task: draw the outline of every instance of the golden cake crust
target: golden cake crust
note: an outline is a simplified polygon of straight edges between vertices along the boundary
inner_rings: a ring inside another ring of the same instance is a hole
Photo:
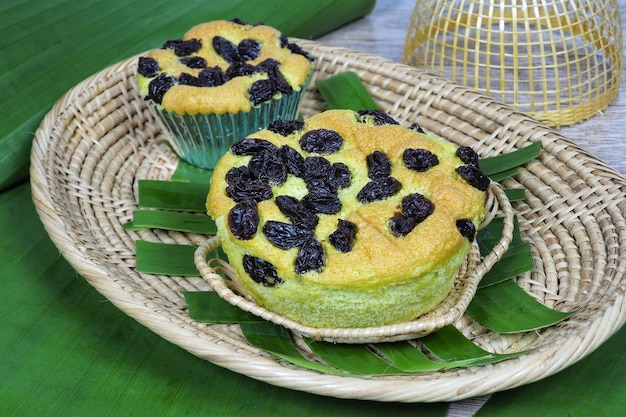
[[[199,40],[202,47],[185,56],[177,55],[175,48],[170,47],[153,50],[141,57],[156,60],[160,70],[155,74],[137,74],[137,83],[141,96],[150,97],[150,82],[162,74],[175,78],[174,84],[168,88],[156,104],[169,112],[192,115],[213,113],[217,114],[247,112],[255,105],[250,101],[249,90],[255,82],[269,78],[268,73],[261,71],[228,79],[224,84],[208,87],[201,87],[179,83],[180,75],[185,73],[197,78],[205,67],[218,67],[225,73],[231,64],[213,48],[213,37],[219,36],[229,41],[236,46],[245,40],[253,40],[259,43],[260,47],[258,54],[252,59],[246,59],[244,63],[256,66],[269,58],[278,61],[281,74],[294,91],[298,91],[306,84],[312,68],[312,62],[304,53],[294,53],[290,47],[286,47],[286,38],[277,30],[267,25],[252,25],[221,20],[200,24],[190,29],[183,37],[182,41]],[[191,68],[181,61],[181,57],[199,57],[205,60],[206,64],[204,68]],[[283,93],[277,92],[276,97]]]
[[[474,236],[462,236],[457,225],[458,220],[470,221],[476,228],[484,216],[485,192],[471,185],[455,171],[466,164],[456,154],[457,146],[396,124],[375,124],[374,118],[343,110],[330,110],[305,120],[304,129],[285,136],[266,129],[253,134],[251,138],[267,140],[279,148],[285,145],[298,150],[304,158],[321,156],[331,163],[345,163],[351,172],[350,185],[337,191],[342,208],[335,214],[317,214],[318,222],[314,230],[316,239],[321,243],[324,255],[323,267],[297,274],[294,268],[300,254],[300,246],[282,250],[269,241],[264,232],[264,225],[272,221],[290,223],[290,219],[276,205],[276,196],[289,195],[305,201],[308,190],[304,180],[291,174],[282,185],[272,185],[272,197],[258,202],[258,229],[252,238],[241,239],[234,236],[228,216],[237,203],[227,193],[227,174],[232,168],[249,165],[252,156],[229,152],[222,157],[215,168],[207,201],[207,211],[216,221],[219,237],[232,265],[241,277],[244,285],[261,304],[277,304],[278,300],[267,300],[283,289],[287,298],[290,285],[297,293],[308,291],[308,298],[324,297],[330,292],[358,290],[360,298],[368,291],[374,299],[381,288],[406,286],[418,292],[431,291],[420,287],[420,278],[438,288],[425,304],[433,309],[450,290],[456,270],[468,252]],[[393,196],[363,204],[356,196],[370,181],[366,158],[375,151],[385,153],[391,162],[390,176],[398,180],[402,188]],[[425,197],[434,204],[434,211],[405,235],[397,235],[391,230],[390,219],[402,211],[403,197],[417,193]],[[331,153],[306,152],[299,147],[299,140],[306,132],[327,129],[337,132],[343,139],[341,150]],[[241,264],[246,255],[257,257],[271,263],[282,283],[272,288],[252,282]],[[438,156],[438,164],[421,173],[407,167],[401,157],[406,149],[425,149]],[[339,251],[328,238],[338,227],[339,219],[348,221],[356,226],[356,236],[349,251]],[[404,319],[409,319],[417,310],[411,310]],[[355,320],[354,324],[371,324]]]

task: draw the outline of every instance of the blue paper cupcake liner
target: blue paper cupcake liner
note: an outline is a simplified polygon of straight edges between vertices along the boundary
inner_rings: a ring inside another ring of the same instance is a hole
[[[256,131],[263,129],[276,119],[296,119],[299,107],[303,95],[306,89],[306,84],[298,91],[262,103],[248,112],[217,114],[181,115],[161,109],[157,109],[165,125],[171,133],[170,141],[173,147],[182,159],[197,167],[208,169],[213,169],[217,162],[229,149],[232,144]]]

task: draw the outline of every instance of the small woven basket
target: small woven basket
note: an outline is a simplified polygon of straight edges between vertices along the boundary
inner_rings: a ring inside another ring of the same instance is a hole
[[[504,226],[502,236],[491,252],[481,259],[478,247],[475,242],[465,262],[458,271],[454,286],[446,298],[433,310],[411,321],[382,326],[363,328],[318,328],[304,325],[298,322],[275,313],[257,304],[239,284],[236,272],[228,263],[215,259],[207,261],[207,255],[219,247],[221,243],[217,237],[210,238],[198,247],[195,253],[194,261],[200,273],[212,290],[229,303],[261,318],[282,326],[301,335],[312,339],[336,343],[379,343],[413,339],[422,337],[457,321],[463,316],[476,291],[480,280],[502,257],[507,250],[511,241],[514,226],[513,209],[501,186],[493,182],[488,191],[487,216],[481,227],[489,223],[498,213],[502,214]]]
[[[548,125],[559,127],[580,122],[604,110],[617,96],[621,84],[623,53],[622,27],[617,0],[508,0],[495,3],[482,0],[417,0],[408,28],[403,57],[403,62],[483,92],[532,116]]]

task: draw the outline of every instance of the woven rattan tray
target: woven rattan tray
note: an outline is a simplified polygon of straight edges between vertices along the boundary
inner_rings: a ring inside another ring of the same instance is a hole
[[[503,185],[527,189],[525,201],[514,203],[522,235],[531,245],[537,268],[516,280],[521,287],[552,309],[578,311],[574,316],[546,330],[512,335],[494,334],[465,316],[456,323],[465,335],[485,349],[503,353],[534,348],[530,353],[496,364],[410,376],[346,377],[322,374],[287,363],[248,344],[236,325],[201,324],[189,319],[181,290],[209,290],[203,279],[142,274],[135,270],[134,241],[140,239],[170,243],[201,244],[206,236],[154,230],[128,231],[122,228],[137,207],[137,179],[167,179],[176,167],[177,159],[163,143],[163,132],[131,83],[137,60],[130,59],[94,75],[68,92],[51,110],[36,133],[32,151],[31,180],[34,201],[43,224],[60,251],[85,279],[120,309],[161,336],[192,353],[218,365],[268,383],[327,396],[385,401],[421,402],[457,400],[519,386],[553,374],[593,351],[623,324],[626,314],[625,294],[626,248],[626,181],[618,173],[562,137],[533,120],[488,97],[406,66],[344,49],[305,41],[301,42],[317,59],[316,72],[301,109],[306,116],[325,108],[315,82],[347,69],[357,73],[383,108],[403,124],[419,123],[426,131],[461,145],[473,146],[483,156],[504,153],[541,140],[542,154]]]

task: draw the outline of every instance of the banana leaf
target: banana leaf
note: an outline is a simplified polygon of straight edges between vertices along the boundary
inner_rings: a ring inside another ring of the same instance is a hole
[[[238,18],[251,23],[262,22],[273,26],[289,36],[304,38],[316,38],[372,11],[376,0],[262,0],[192,0],[181,2],[154,0],[27,0],[23,1],[4,1],[0,3],[0,89],[4,93],[0,108],[3,122],[0,126],[0,190],[24,181],[28,174],[29,152],[33,132],[52,105],[68,90],[88,76],[116,62],[160,45],[166,40],[179,38],[193,25],[209,20]]]
[[[187,276],[198,276],[198,271],[193,262],[188,261],[193,258],[196,247],[192,245],[172,244],[158,242],[150,242],[142,240],[136,240],[136,261],[137,269],[147,273],[157,274]]]
[[[142,179],[138,181],[139,188],[138,197],[138,206],[141,208],[156,208],[166,210],[179,210],[188,211],[205,212],[206,196],[208,193],[209,185],[205,183],[199,183],[175,181],[153,180]]]
[[[127,416],[140,417],[180,417],[301,416],[374,417],[383,415],[404,416],[446,416],[448,404],[413,404],[385,403],[329,398],[269,385],[232,372],[195,357],[153,333],[117,309],[86,283],[60,255],[39,221],[31,201],[30,186],[25,184],[0,195],[0,232],[4,242],[0,247],[0,281],[2,288],[0,299],[0,318],[3,324],[0,334],[0,415],[4,417],[45,416],[82,417],[86,416],[109,417]]]
[[[531,417],[556,416],[587,417],[608,417],[624,415],[624,401],[626,390],[626,357],[624,353],[626,342],[626,328],[622,328],[591,355],[576,364],[548,378],[513,390],[497,393],[491,397],[475,416],[480,417],[516,417],[520,416]]]
[[[270,386],[233,373],[196,358],[150,332],[120,312],[87,285],[61,257],[45,233],[32,206],[28,184],[9,189],[26,179],[31,136],[44,114],[62,93],[95,71],[168,38],[179,36],[186,28],[202,20],[224,16],[237,9],[286,17],[285,23],[272,23],[271,18],[261,19],[293,36],[316,37],[329,27],[323,11],[316,13],[310,8],[326,9],[326,16],[351,19],[349,13],[336,13],[328,1],[313,2],[293,1],[284,3],[279,14],[264,2],[224,1],[193,1],[183,2],[43,0],[17,1],[11,0],[0,3],[1,52],[0,81],[4,97],[1,107],[0,143],[2,171],[0,175],[0,203],[0,230],[4,243],[0,245],[2,290],[0,313],[4,324],[0,339],[0,415],[5,416],[119,416],[174,416],[307,415],[413,416],[446,415],[447,404],[387,404],[326,398]],[[589,358],[549,379],[494,396],[481,411],[481,416],[498,415],[618,415],[626,386],[623,347],[626,335],[623,329]],[[332,1],[352,8],[353,16],[368,14],[374,1]],[[311,18],[308,27],[284,12],[290,6]]]
[[[125,229],[130,230],[136,230],[150,228],[157,228],[167,230],[176,230],[186,232],[193,232],[205,234],[216,234],[216,229],[215,224],[211,218],[205,215],[198,215],[191,213],[178,212],[159,210],[135,210],[132,222],[128,223],[124,225]]]
[[[334,109],[371,110],[376,110],[380,108],[370,94],[364,87],[357,74],[351,71],[346,71],[328,78],[317,83],[318,88],[329,108]]]
[[[503,334],[530,331],[553,325],[571,316],[574,312],[563,312],[551,309],[538,302],[515,282],[511,280],[504,280],[496,284],[482,287],[477,292],[467,308],[466,313],[487,328]]]

